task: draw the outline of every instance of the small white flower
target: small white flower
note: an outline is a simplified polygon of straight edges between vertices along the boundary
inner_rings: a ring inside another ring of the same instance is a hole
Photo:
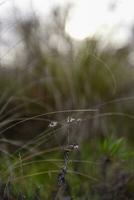
[[[70,117],[72,118],[68,117],[67,119],[67,123],[71,123],[71,122],[75,121],[75,118]]]
[[[59,124],[57,123],[59,122],[53,121],[47,126],[51,128],[54,127],[55,127]]]
[[[79,149],[79,146],[74,144],[69,146],[71,150],[72,149]]]
[[[75,145],[74,149],[75,147],[75,149],[79,149],[79,145]]]

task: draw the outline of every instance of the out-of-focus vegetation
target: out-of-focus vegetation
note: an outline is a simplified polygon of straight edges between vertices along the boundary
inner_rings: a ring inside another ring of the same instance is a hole
[[[12,191],[15,193],[26,193],[31,199],[34,194],[39,200],[38,187],[40,187],[40,194],[45,199],[66,199],[63,197],[52,197],[57,187],[57,177],[64,162],[63,148],[69,145],[79,144],[79,149],[70,153],[68,163],[66,176],[66,180],[62,193],[70,199],[134,199],[133,192],[134,187],[132,170],[133,166],[134,140],[133,132],[134,126],[134,96],[133,91],[134,75],[133,62],[129,63],[130,54],[132,50],[129,44],[119,49],[109,46],[101,48],[100,42],[96,38],[88,39],[82,42],[73,41],[65,31],[68,9],[62,10],[58,9],[54,9],[49,18],[48,22],[42,22],[35,16],[25,19],[21,19],[17,12],[14,19],[13,39],[17,43],[1,58],[0,75],[0,91],[1,95],[0,102],[0,136],[1,164],[1,179],[8,183],[11,182],[13,185]],[[13,51],[12,62],[3,62],[4,57],[8,58]],[[2,186],[8,190],[4,194],[9,193],[9,185]]]

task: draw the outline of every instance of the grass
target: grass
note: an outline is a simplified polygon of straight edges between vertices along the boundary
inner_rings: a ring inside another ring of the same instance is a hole
[[[16,199],[21,200],[25,197],[30,200],[49,199],[55,199],[64,200],[65,198],[77,200],[86,200],[90,199],[97,200],[119,200],[134,199],[133,194],[134,189],[133,174],[134,137],[133,136],[134,123],[133,104],[134,106],[133,81],[133,69],[128,63],[128,47],[124,47],[126,53],[120,53],[120,50],[115,50],[110,47],[99,51],[99,42],[95,39],[89,39],[85,41],[77,48],[72,40],[66,35],[65,30],[58,31],[54,28],[57,24],[59,30],[62,23],[58,22],[59,18],[53,28],[49,23],[50,30],[48,37],[36,20],[32,18],[29,20],[18,22],[14,30],[18,37],[23,38],[23,44],[20,48],[20,51],[16,51],[16,56],[13,63],[7,63],[11,67],[1,69],[0,78],[0,91],[1,95],[0,102],[0,161],[1,165],[0,174],[1,181],[0,188],[0,197],[5,200]],[[55,50],[49,43],[54,34],[60,39],[67,48],[67,52],[60,52],[58,45]],[[70,150],[70,147],[80,147],[76,148]]]
[[[36,193],[44,199],[49,199],[53,198],[53,194],[58,194],[57,188],[62,188],[62,195],[70,195],[70,198],[76,199],[83,198],[87,199],[90,197],[95,198],[101,198],[102,193],[105,182],[106,182],[106,186],[109,185],[110,189],[106,187],[106,195],[114,188],[110,178],[116,179],[119,175],[119,179],[116,184],[120,184],[120,173],[125,174],[128,178],[127,182],[122,185],[123,195],[127,198],[126,194],[131,196],[131,189],[129,192],[129,186],[130,188],[134,187],[131,177],[133,176],[133,150],[127,144],[125,138],[120,138],[118,139],[114,136],[102,139],[98,139],[96,138],[85,141],[82,142],[79,149],[75,151],[70,152],[70,150],[64,145],[57,146],[52,148],[45,148],[45,143],[42,150],[33,152],[30,148],[34,150],[40,143],[40,138],[44,143],[47,136],[45,135],[41,135],[26,144],[17,150],[12,154],[10,152],[9,157],[2,155],[1,160],[2,165],[1,168],[1,173],[2,181],[8,184],[12,183],[11,196],[16,194],[18,197],[19,193],[25,194],[26,198],[33,199]],[[52,127],[50,133],[54,132],[54,134],[59,131],[59,127]],[[59,198],[63,199],[65,197],[61,196],[57,197],[54,195],[55,199]],[[64,152],[68,152],[69,154],[66,159]],[[128,184],[128,194],[125,193],[126,189]],[[63,178],[59,185],[59,177]],[[70,122],[72,127],[75,121]],[[96,197],[96,192],[93,191],[97,191],[98,197]],[[54,137],[53,133],[50,137]],[[117,199],[121,199],[118,196]],[[65,170],[63,174],[61,173]],[[30,147],[32,144],[32,148]],[[28,149],[29,151],[25,150]]]

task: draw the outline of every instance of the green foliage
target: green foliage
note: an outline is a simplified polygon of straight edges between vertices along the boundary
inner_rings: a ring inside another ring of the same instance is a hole
[[[125,138],[116,138],[112,135],[113,136],[110,136],[102,141],[100,144],[100,150],[102,153],[103,154],[111,156],[111,157],[116,156],[121,156],[123,152],[124,154],[125,152]]]

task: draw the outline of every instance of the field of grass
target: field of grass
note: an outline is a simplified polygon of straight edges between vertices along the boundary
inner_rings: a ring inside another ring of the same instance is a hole
[[[134,160],[134,137],[133,133],[134,127],[134,93],[133,89],[134,77],[134,72],[133,65],[129,63],[129,55],[130,51],[129,44],[120,49],[115,49],[109,45],[100,51],[100,41],[94,38],[88,39],[80,44],[72,40],[65,32],[65,18],[62,22],[60,15],[53,13],[51,24],[42,24],[36,19],[32,18],[25,21],[17,21],[13,30],[16,34],[16,38],[23,38],[22,43],[15,48],[14,56],[11,63],[5,63],[1,59],[0,78],[0,165],[0,199],[9,200],[21,200],[25,199],[34,200],[86,200],[90,199],[97,200],[130,200],[134,199],[134,174],[133,170]],[[55,45],[54,38],[58,41]]]
[[[32,151],[32,146],[30,149],[30,145],[27,145],[29,152],[22,148],[9,155],[2,155],[1,160],[1,198],[6,199],[23,199],[23,195],[28,199],[92,199],[134,199],[133,192],[134,187],[133,176],[133,164],[134,162],[133,157],[134,155],[133,148],[127,145],[126,140],[122,138],[117,139],[112,136],[101,140],[96,138],[92,139],[88,142],[84,142],[78,148],[78,145],[59,145],[52,148],[44,148],[41,150],[36,152]]]

